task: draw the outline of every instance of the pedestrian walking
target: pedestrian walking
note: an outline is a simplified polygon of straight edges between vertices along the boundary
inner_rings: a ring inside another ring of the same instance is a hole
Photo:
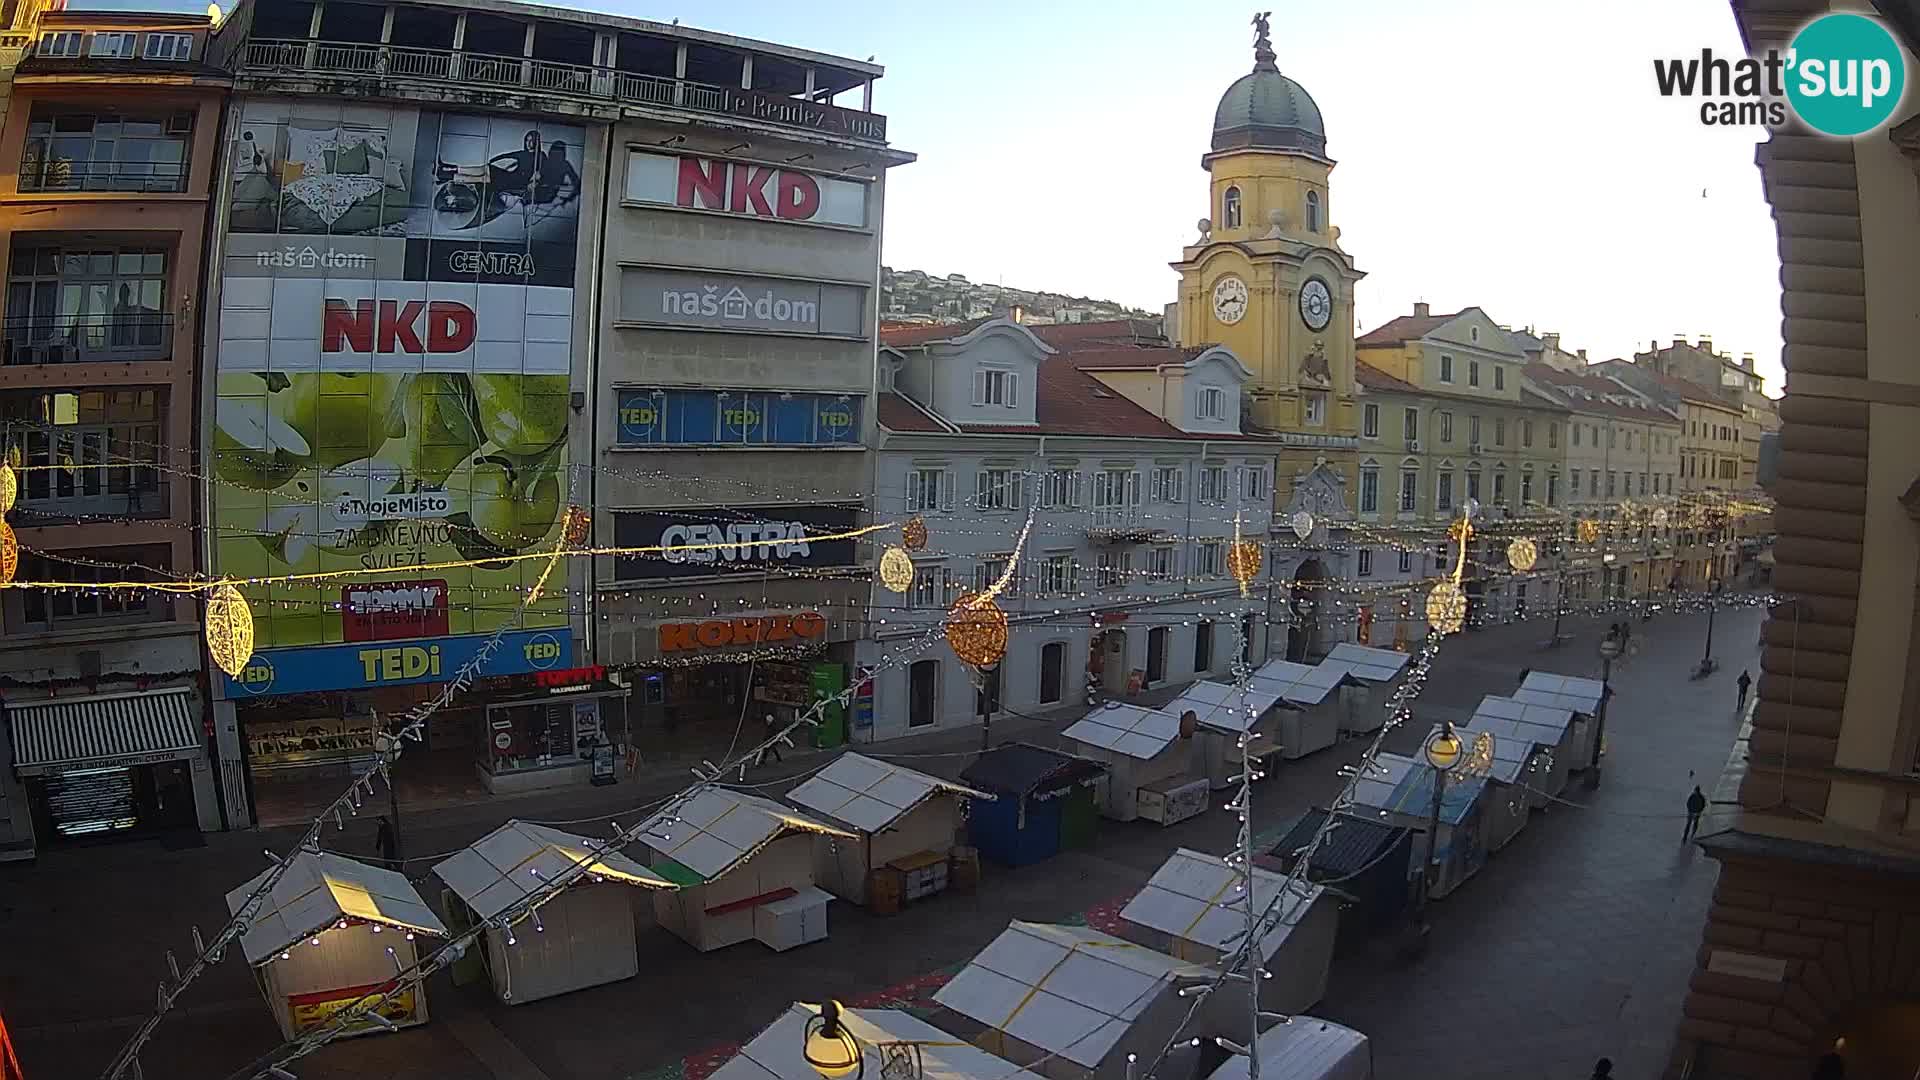
[[[782,761],[778,740],[775,736],[779,735],[779,726],[773,713],[766,713],[764,720],[764,725],[768,742],[759,757],[757,764],[762,765],[768,764],[769,758],[775,762]]]
[[[1748,671],[1743,670],[1737,681],[1737,709],[1743,709],[1747,698],[1752,680]]]
[[[1601,1057],[1594,1065],[1590,1080],[1612,1080],[1612,1063],[1609,1058]]]
[[[387,816],[383,815],[378,818],[376,834],[376,845],[379,851],[379,856],[383,862],[390,864],[397,863],[397,839],[391,823]]]
[[[1683,835],[1683,843],[1696,835],[1699,819],[1709,803],[1697,783],[1686,800],[1687,820]]]

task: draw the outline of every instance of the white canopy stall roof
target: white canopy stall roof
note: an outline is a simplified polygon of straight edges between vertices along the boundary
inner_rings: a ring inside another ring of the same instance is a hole
[[[1529,673],[1518,690],[1512,695],[1514,700],[1592,715],[1596,713],[1605,691],[1603,684],[1598,680],[1536,671]]]
[[[1243,732],[1280,702],[1279,694],[1266,688],[1250,685],[1243,699],[1236,686],[1212,681],[1200,681],[1192,684],[1178,697],[1161,708],[1177,720],[1187,711],[1192,710],[1201,726],[1237,734]]]
[[[992,800],[994,796],[965,786],[850,751],[787,794],[791,802],[868,833],[882,832],[935,793],[946,792],[980,800]]]
[[[1257,1040],[1262,1080],[1367,1080],[1372,1076],[1367,1036],[1355,1030],[1310,1016],[1295,1016],[1288,1022],[1276,1024],[1261,1031]],[[1248,1080],[1250,1073],[1246,1057],[1237,1054],[1229,1056],[1206,1080]]]
[[[1408,654],[1394,650],[1375,648],[1352,643],[1341,643],[1331,649],[1321,666],[1338,664],[1347,667],[1353,676],[1364,681],[1380,683],[1389,682],[1404,670],[1410,659]]]
[[[512,820],[473,844],[436,865],[433,872],[483,921],[491,920],[584,862],[588,874],[644,888],[674,889],[675,885],[616,850],[593,855],[598,842],[533,823]]]
[[[935,994],[935,1002],[1046,1052],[1087,1068],[1096,1068],[1153,1001],[1179,978],[1207,978],[1211,969],[1174,960],[1160,953],[1087,928],[1016,921]]]
[[[917,1044],[921,1070],[915,1074],[919,1080],[1040,1080],[1035,1075],[901,1011],[846,1009],[839,1014],[839,1021],[862,1047],[908,1043]],[[818,1015],[818,1006],[796,1003],[711,1075],[711,1080],[819,1080],[819,1074],[804,1060],[805,1025]],[[881,1061],[869,1061],[869,1066],[877,1078]]]
[[[1143,760],[1148,760],[1163,752],[1180,734],[1179,714],[1119,703],[1109,703],[1093,710],[1062,732],[1062,737]]]
[[[242,948],[250,964],[259,965],[278,953],[327,929],[343,918],[379,923],[399,929],[445,937],[450,933],[402,874],[329,853],[302,851],[291,857],[291,863],[273,887],[242,937]],[[250,895],[272,871],[265,871],[225,896],[230,912],[238,915]]]
[[[1508,784],[1518,784],[1537,740],[1530,737],[1531,727],[1490,717],[1478,718],[1468,726],[1455,728],[1455,733],[1470,750],[1475,745],[1477,736],[1486,735],[1492,739],[1492,761],[1486,775],[1495,780]],[[1444,725],[1435,724],[1431,731],[1436,734],[1443,730]]]
[[[721,876],[787,832],[806,831],[856,840],[853,833],[821,822],[765,798],[723,788],[708,788],[680,807],[671,817],[666,809],[647,822],[640,838],[649,846],[708,881]]]
[[[1375,755],[1372,766],[1365,768],[1355,782],[1354,804],[1376,810],[1398,810],[1395,797],[1399,785],[1414,767],[1428,767],[1402,755],[1383,752]]]
[[[1565,708],[1488,694],[1482,699],[1469,723],[1471,727],[1479,728],[1484,718],[1510,721],[1535,730],[1534,740],[1548,747],[1558,745],[1573,722],[1573,713]]]
[[[1251,684],[1290,703],[1305,707],[1319,705],[1345,680],[1350,677],[1350,669],[1343,664],[1324,664],[1309,666],[1284,660],[1273,660],[1264,665],[1252,675]]]
[[[1237,948],[1246,931],[1245,901],[1233,894],[1240,877],[1220,858],[1184,848],[1177,850],[1119,914],[1129,922],[1224,951]],[[1279,923],[1262,943],[1262,958],[1270,958],[1285,941],[1291,930],[1321,892],[1323,887],[1304,883],[1282,901]],[[1256,912],[1263,912],[1288,884],[1286,876],[1255,868],[1253,893]]]

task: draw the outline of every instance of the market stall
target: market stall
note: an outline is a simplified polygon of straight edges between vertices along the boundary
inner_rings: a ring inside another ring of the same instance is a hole
[[[1121,918],[1140,932],[1136,940],[1180,960],[1211,966],[1238,947],[1246,932],[1245,896],[1238,890],[1242,876],[1218,857],[1183,848],[1177,850],[1120,912]],[[1255,868],[1252,893],[1256,913],[1264,913],[1280,897],[1279,922],[1261,941],[1262,963],[1273,975],[1260,983],[1261,1008],[1290,1015],[1311,1007],[1324,996],[1338,927],[1338,906],[1320,885],[1308,883],[1290,885],[1286,876]]]
[[[1309,666],[1284,660],[1273,660],[1264,665],[1252,675],[1251,685],[1276,696],[1292,709],[1280,718],[1280,755],[1288,760],[1296,759],[1332,746],[1338,741],[1344,715],[1343,706],[1337,692],[1345,684],[1359,685],[1344,665],[1321,664]]]
[[[976,804],[969,809],[969,837],[982,856],[1013,868],[1041,861],[1064,849],[1089,846],[1098,829],[1095,784],[1107,768],[1099,762],[1024,743],[1009,743],[981,753],[961,774],[961,780],[972,788],[994,795],[993,801]]]
[[[1398,689],[1407,671],[1410,658],[1407,653],[1350,643],[1342,643],[1335,646],[1321,663],[1320,667],[1344,666],[1352,678],[1342,682],[1339,691],[1342,731],[1363,734],[1377,731],[1385,721],[1387,704]]]
[[[1540,751],[1529,755],[1524,781],[1529,790],[1529,805],[1542,808],[1566,789],[1570,772],[1578,765],[1574,714],[1565,709],[1487,694],[1481,701],[1468,725],[1475,730],[1493,733],[1499,740],[1538,747]]]
[[[1243,751],[1239,744],[1242,734],[1251,731],[1256,737],[1248,748],[1256,760],[1267,761],[1280,751],[1284,716],[1291,708],[1282,704],[1276,694],[1250,685],[1244,694],[1236,686],[1214,681],[1195,682],[1160,710],[1180,719],[1192,711],[1198,728],[1194,741],[1195,771],[1207,777],[1210,790],[1219,790],[1236,784],[1242,768]]]
[[[652,870],[679,888],[654,892],[654,911],[659,923],[704,952],[756,939],[777,951],[826,938],[829,894],[816,886],[813,845],[820,835],[845,843],[859,839],[854,833],[819,821],[765,798],[722,788],[708,788],[676,808],[670,806],[644,825],[643,840],[653,851]]]
[[[1192,739],[1198,724],[1183,725],[1179,715],[1133,705],[1111,702],[1096,708],[1061,732],[1069,750],[1078,756],[1103,763],[1108,769],[1105,777],[1097,786],[1100,813],[1119,822],[1143,817],[1166,826],[1200,813],[1206,806],[1209,788],[1206,778],[1192,773],[1193,758]]]
[[[1583,772],[1594,760],[1599,731],[1596,718],[1607,689],[1600,680],[1534,671],[1528,674],[1511,698],[1522,703],[1569,711],[1572,715],[1572,733],[1568,749],[1571,755],[1566,767],[1569,772]]]
[[[893,1009],[840,1009],[835,1020],[860,1049],[865,1080],[894,1077],[895,1055],[905,1051],[918,1067],[903,1076],[912,1080],[1040,1080],[1037,1076],[929,1024],[904,1011]],[[820,1073],[806,1062],[805,1048],[810,1026],[818,1027],[819,1005],[796,1002],[710,1075],[709,1080],[820,1080]]]
[[[448,930],[402,874],[329,853],[303,850],[295,855],[263,901],[240,941],[284,1037],[291,1039],[326,1023],[336,1013],[366,999],[382,997],[395,989],[395,975],[416,964],[416,934],[448,937]],[[428,1018],[424,983],[395,991],[372,1010],[386,1022],[363,1019],[351,1023],[344,1032],[355,1035],[424,1023]],[[272,871],[266,871],[226,895],[227,908],[236,915]]]
[[[1151,1061],[1187,1017],[1190,1003],[1176,993],[1181,980],[1207,979],[1214,972],[1089,928],[1015,921],[935,994],[934,1001],[948,1011],[940,1025],[968,1037],[984,1050],[1055,1080],[1129,1080],[1129,1056]]]
[[[1262,1029],[1257,1042],[1260,1080],[1373,1080],[1372,1049],[1365,1034],[1335,1023],[1310,1016],[1295,1016]],[[1231,1053],[1205,1080],[1250,1080],[1252,1074],[1246,1057]]]
[[[1483,735],[1490,741],[1490,757],[1482,774],[1487,780],[1482,809],[1484,841],[1489,852],[1503,848],[1524,828],[1530,818],[1533,775],[1529,768],[1543,752],[1525,738],[1516,738],[1497,727],[1498,722],[1490,720],[1487,728],[1468,725],[1456,728],[1455,733],[1468,748],[1475,747]],[[1439,735],[1445,727],[1437,723],[1432,728],[1429,738]]]
[[[1435,839],[1433,858],[1438,867],[1428,896],[1440,898],[1481,869],[1487,853],[1481,810],[1487,784],[1484,776],[1448,777],[1443,792],[1438,834]],[[1354,802],[1385,824],[1425,832],[1432,817],[1434,769],[1423,761],[1383,752],[1375,757],[1376,768],[1365,772],[1356,781]],[[1414,863],[1409,868],[1409,878],[1417,877],[1427,844],[1423,836],[1414,838]]]
[[[886,911],[944,889],[949,881],[949,863],[962,829],[968,799],[989,802],[995,797],[968,787],[856,753],[847,753],[788,793],[787,800],[848,829],[857,838],[849,842],[822,837],[815,842],[816,880],[830,892],[844,900]]]
[[[595,841],[537,824],[513,820],[434,866],[434,872],[451,894],[443,905],[451,920],[466,926],[492,922],[584,861],[589,871],[562,891],[541,902],[530,917],[515,926],[491,926],[482,937],[484,961],[499,1000],[517,1005],[638,975],[634,890],[672,890],[674,884],[615,850],[594,856]]]
[[[1335,883],[1350,905],[1342,915],[1343,928],[1373,929],[1397,921],[1410,900],[1409,875],[1417,835],[1410,830],[1382,823],[1373,813],[1365,817],[1342,814],[1314,852],[1306,875],[1309,881]],[[1327,809],[1315,808],[1300,815],[1267,854],[1255,860],[1289,874],[1328,816]]]

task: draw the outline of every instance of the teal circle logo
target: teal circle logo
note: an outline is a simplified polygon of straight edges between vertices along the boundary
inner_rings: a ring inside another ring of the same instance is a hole
[[[1903,53],[1892,35],[1876,20],[1858,14],[1836,13],[1809,22],[1793,39],[1788,60],[1787,97],[1803,122],[1823,134],[1849,137],[1868,132],[1886,123],[1903,96],[1906,71]]]
[[[270,692],[277,677],[277,672],[272,661],[266,654],[257,652],[250,658],[239,676],[232,679],[236,686],[249,695],[257,696]]]

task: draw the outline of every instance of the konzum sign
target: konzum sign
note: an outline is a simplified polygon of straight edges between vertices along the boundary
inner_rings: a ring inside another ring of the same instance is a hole
[[[662,653],[766,644],[790,644],[823,638],[827,625],[824,616],[816,611],[793,614],[688,623],[662,624],[659,628],[659,649]]]
[[[867,184],[753,162],[629,151],[625,191],[627,201],[771,219],[784,222],[864,228],[867,224]]]

